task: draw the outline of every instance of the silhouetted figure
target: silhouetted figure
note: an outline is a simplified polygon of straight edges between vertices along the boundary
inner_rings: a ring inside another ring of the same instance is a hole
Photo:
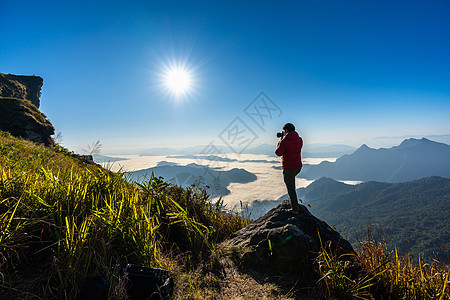
[[[301,150],[303,145],[303,141],[302,139],[295,130],[295,125],[288,123],[283,126],[283,132],[277,136],[281,137],[281,139],[278,143],[275,154],[282,157],[283,178],[286,185],[290,200],[292,209],[295,213],[299,211],[299,207],[295,184],[295,178],[302,168],[301,155]]]

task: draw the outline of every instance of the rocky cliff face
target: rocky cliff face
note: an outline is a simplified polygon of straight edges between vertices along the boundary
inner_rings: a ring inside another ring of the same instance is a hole
[[[53,145],[53,141],[51,137],[54,133],[54,128],[46,116],[39,111],[41,89],[43,84],[43,78],[36,76],[23,76],[0,73],[0,130],[8,132],[17,137],[21,137],[29,140],[47,145]]]
[[[21,137],[29,140],[47,145],[53,145],[53,141],[51,137],[54,133],[54,127],[47,119],[45,115],[40,112],[29,100],[10,98],[4,98],[0,97],[0,130],[8,132],[17,137]]]
[[[38,76],[24,76],[0,73],[0,96],[6,98],[26,99],[31,101],[38,109],[40,105],[40,101],[41,89],[43,85],[43,79]]]
[[[309,212],[305,206],[301,205],[299,213],[295,214],[291,211],[289,202],[286,200],[277,207],[272,209],[265,215],[244,228],[233,234],[224,244],[233,247],[238,247],[246,249],[243,258],[244,262],[257,267],[273,269],[296,274],[303,276],[308,276],[314,273],[314,268],[313,263],[320,250],[322,245],[341,257],[351,258],[354,251],[350,243],[341,237],[339,233],[335,231],[324,222],[316,218]]]

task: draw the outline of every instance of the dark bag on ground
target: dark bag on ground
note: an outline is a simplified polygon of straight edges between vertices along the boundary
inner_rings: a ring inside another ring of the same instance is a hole
[[[128,295],[135,300],[149,300],[164,299],[162,300],[170,299],[173,291],[173,281],[167,270],[160,269],[130,264],[128,264],[121,268],[121,273],[128,277],[127,287]]]

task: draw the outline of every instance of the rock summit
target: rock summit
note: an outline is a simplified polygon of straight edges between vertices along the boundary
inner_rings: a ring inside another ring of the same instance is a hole
[[[244,228],[233,234],[229,239],[224,242],[226,246],[233,247],[239,247],[245,249],[242,258],[244,262],[256,267],[268,268],[286,272],[294,273],[303,276],[307,276],[314,272],[314,261],[322,247],[326,247],[331,251],[338,255],[350,255],[355,252],[348,241],[342,238],[340,234],[324,222],[318,219],[311,214],[305,206],[301,205],[299,213],[295,214],[291,211],[289,201],[285,200],[284,202],[271,210],[263,216]]]

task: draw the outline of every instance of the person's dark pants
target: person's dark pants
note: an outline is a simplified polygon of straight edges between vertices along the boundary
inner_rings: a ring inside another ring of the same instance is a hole
[[[296,193],[295,180],[296,175],[300,173],[301,167],[300,169],[296,169],[290,170],[284,169],[283,171],[283,175],[284,181],[286,185],[288,193],[290,199],[291,205],[293,211],[298,212],[299,210],[299,205],[297,195]]]

